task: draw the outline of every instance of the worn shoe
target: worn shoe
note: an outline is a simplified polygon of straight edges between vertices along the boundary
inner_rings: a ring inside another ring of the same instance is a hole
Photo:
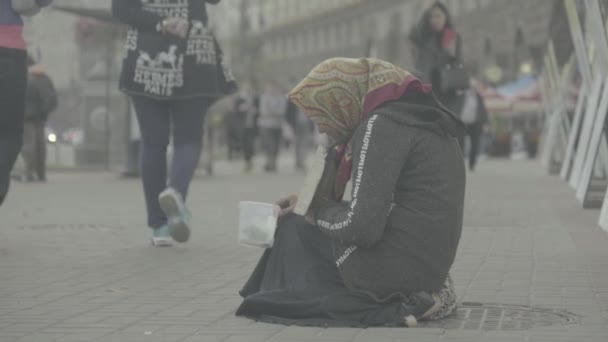
[[[405,327],[413,327],[417,326],[418,322],[426,312],[430,311],[436,303],[431,295],[425,292],[418,292],[409,295],[402,304],[402,310],[404,321]]]
[[[441,290],[431,295],[435,304],[428,310],[420,316],[419,320],[428,320],[430,321],[442,319],[450,315],[456,311],[458,305],[457,303],[456,294],[453,282],[450,275],[448,275],[445,284]]]
[[[164,226],[156,229],[153,229],[153,235],[151,240],[151,244],[156,247],[167,247],[172,246],[173,242],[171,237],[169,233],[169,229],[167,225]]]
[[[183,198],[174,188],[168,188],[160,194],[159,201],[161,208],[167,217],[168,219],[169,234],[176,242],[183,243],[188,241],[190,237],[190,222],[191,216],[185,205]]]

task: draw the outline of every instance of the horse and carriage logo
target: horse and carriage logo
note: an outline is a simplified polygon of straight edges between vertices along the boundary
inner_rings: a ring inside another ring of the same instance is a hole
[[[148,53],[144,51],[139,51],[139,56],[136,63],[138,68],[146,69],[159,70],[180,70],[183,64],[183,55],[177,56],[177,46],[172,45],[167,52],[161,51],[153,60]]]
[[[184,55],[178,55],[178,49],[176,45],[171,45],[167,51],[162,51],[152,58],[148,52],[140,51],[136,63],[134,83],[144,84],[146,93],[147,92],[157,95],[171,96],[173,93],[173,88],[183,86],[183,67]]]

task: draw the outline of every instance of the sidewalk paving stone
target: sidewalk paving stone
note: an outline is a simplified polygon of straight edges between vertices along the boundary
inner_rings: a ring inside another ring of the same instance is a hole
[[[465,222],[460,247],[452,273],[460,300],[464,302],[507,305],[502,312],[525,312],[531,306],[574,315],[576,322],[555,324],[556,316],[538,314],[540,322],[551,326],[534,326],[535,317],[505,324],[500,331],[486,323],[487,330],[479,330],[482,310],[477,310],[465,325],[458,321],[441,326],[410,329],[381,328],[365,329],[329,329],[290,327],[258,323],[232,316],[240,301],[238,292],[261,254],[261,250],[239,246],[236,241],[237,205],[240,200],[270,201],[298,190],[302,176],[292,171],[272,176],[259,173],[245,176],[239,173],[241,164],[218,166],[215,177],[198,176],[192,186],[189,204],[195,216],[192,242],[166,249],[154,249],[148,245],[149,231],[145,228],[143,197],[139,181],[122,179],[108,173],[51,173],[49,184],[14,184],[8,201],[0,211],[0,342],[56,341],[137,342],[194,342],[252,342],[325,341],[332,342],[401,341],[432,342],[511,341],[608,341],[608,235],[597,227],[598,210],[582,210],[569,186],[556,178],[545,175],[537,162],[488,161],[480,164],[478,171],[468,176]],[[517,330],[517,324],[530,325],[526,330]],[[289,170],[289,162],[283,162],[283,170]]]

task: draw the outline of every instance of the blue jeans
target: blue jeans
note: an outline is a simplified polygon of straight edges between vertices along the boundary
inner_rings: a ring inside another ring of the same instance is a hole
[[[158,100],[144,97],[134,96],[132,99],[137,116],[142,138],[141,147],[141,171],[148,218],[148,227],[153,228],[158,228],[166,224],[167,219],[159,205],[158,198],[161,192],[169,186],[178,191],[185,199],[188,191],[189,186],[199,162],[202,149],[203,126],[205,115],[209,105],[208,98],[197,98],[181,100]],[[167,148],[172,134],[173,138],[173,159],[171,164],[169,178],[167,174]]]
[[[21,150],[23,138],[25,103],[25,95],[27,83],[26,52],[24,51],[4,48],[0,48],[0,205],[3,203],[8,193],[10,181],[10,175],[15,162]]]

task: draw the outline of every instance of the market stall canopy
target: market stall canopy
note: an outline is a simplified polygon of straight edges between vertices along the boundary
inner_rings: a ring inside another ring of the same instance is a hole
[[[532,75],[528,75],[522,77],[514,82],[500,86],[495,90],[498,94],[506,98],[511,100],[526,99],[532,100],[536,99],[540,100],[540,95],[539,86],[536,78]]]
[[[500,112],[506,114],[535,114],[543,111],[543,107],[538,79],[532,75],[526,75],[513,82],[502,85],[495,88],[486,85],[476,81],[476,88],[483,97],[490,112]],[[567,106],[573,110],[576,105],[578,90],[581,86],[572,85],[569,89],[567,102]]]
[[[509,112],[511,109],[511,104],[509,100],[497,93],[495,88],[476,80],[473,80],[473,86],[478,93],[483,97],[485,104],[489,112],[493,113],[500,112]]]

